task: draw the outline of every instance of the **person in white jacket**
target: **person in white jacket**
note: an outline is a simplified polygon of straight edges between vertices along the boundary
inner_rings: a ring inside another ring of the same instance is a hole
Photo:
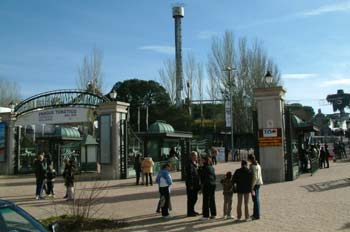
[[[250,164],[250,169],[252,173],[252,198],[254,206],[253,207],[253,211],[252,220],[256,220],[260,219],[260,197],[259,199],[260,191],[260,187],[263,183],[261,171],[261,167],[258,163],[254,155],[250,154],[248,157],[248,160]]]

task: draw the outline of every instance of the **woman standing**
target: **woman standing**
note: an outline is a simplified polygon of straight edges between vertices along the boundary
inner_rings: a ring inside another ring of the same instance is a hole
[[[252,173],[252,188],[251,188],[253,204],[254,204],[253,211],[252,220],[256,220],[260,219],[260,201],[259,197],[260,193],[260,187],[263,183],[261,171],[261,167],[258,163],[254,155],[250,154],[248,157],[248,160],[250,164],[250,169]]]
[[[203,198],[203,216],[201,220],[208,220],[210,215],[210,219],[215,219],[217,214],[216,209],[215,196],[216,182],[216,178],[215,171],[212,165],[212,161],[210,157],[206,157],[204,161],[203,166],[200,173],[201,179]]]
[[[66,164],[63,176],[64,176],[65,185],[67,189],[66,196],[67,194],[67,200],[74,200],[74,176],[75,168],[74,161],[72,160],[68,160],[70,161],[66,161]]]

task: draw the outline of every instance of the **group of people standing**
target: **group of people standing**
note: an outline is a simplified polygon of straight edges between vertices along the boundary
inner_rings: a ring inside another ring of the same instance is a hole
[[[152,157],[148,157],[142,158],[140,154],[137,154],[135,158],[134,167],[135,173],[136,171],[136,185],[139,185],[140,183],[140,177],[141,179],[141,184],[144,185],[148,186],[150,184],[152,187],[153,183],[153,179],[152,179],[154,163],[152,159]]]
[[[46,159],[44,153],[40,153],[34,161],[34,171],[36,179],[36,184],[35,199],[38,200],[44,199],[43,195],[44,191],[48,197],[55,198],[54,185],[57,174],[53,166],[53,163],[49,155]],[[64,163],[65,165],[63,174],[64,181],[66,188],[66,195],[63,197],[69,200],[74,200],[74,181],[75,165],[73,160],[64,159]]]
[[[237,169],[232,176],[232,172],[227,172],[225,176],[221,181],[223,187],[224,203],[223,210],[225,219],[233,218],[231,213],[232,207],[233,194],[237,192],[237,220],[241,220],[242,216],[242,205],[244,201],[244,220],[250,219],[255,220],[260,219],[260,185],[263,184],[260,166],[256,160],[254,155],[249,155],[248,162],[244,160],[241,163],[241,168]],[[195,206],[198,200],[198,195],[201,191],[203,195],[202,212],[202,220],[216,219],[217,215],[217,211],[215,198],[216,184],[216,176],[211,156],[206,156],[199,166],[199,158],[197,152],[193,151],[190,155],[190,160],[186,168],[186,182],[187,204],[187,217],[193,217],[201,215],[196,211]],[[160,199],[157,208],[157,213],[160,208],[163,218],[169,218],[169,210],[171,210],[170,191],[170,187],[172,184],[172,179],[169,171],[171,166],[165,163],[157,176],[156,181],[159,187]],[[252,217],[249,214],[249,199],[250,195],[254,204]]]
[[[237,219],[241,221],[242,213],[242,203],[244,199],[245,216],[245,220],[251,219],[255,220],[260,218],[260,199],[259,201],[260,185],[263,184],[260,166],[256,160],[254,155],[249,155],[248,160],[250,164],[248,169],[248,162],[244,160],[241,163],[241,167],[235,171],[232,176],[232,172],[227,172],[225,176],[221,181],[223,187],[224,203],[223,210],[225,219],[233,218],[231,214],[233,194],[237,192]],[[201,220],[215,219],[217,215],[216,203],[215,202],[216,179],[215,170],[212,162],[211,157],[205,157],[202,167],[198,165],[198,156],[196,152],[191,152],[191,160],[186,170],[187,209],[187,217],[199,216],[199,213],[195,211],[195,205],[198,199],[198,194],[201,190],[203,195],[202,216]],[[249,208],[248,206],[250,193],[254,204],[253,216],[249,217]]]

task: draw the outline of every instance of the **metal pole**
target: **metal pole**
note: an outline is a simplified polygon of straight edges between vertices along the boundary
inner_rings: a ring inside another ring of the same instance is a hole
[[[138,124],[137,123],[138,127],[138,132],[140,132],[140,106],[138,106],[138,115],[137,122]]]
[[[146,105],[146,131],[148,131],[148,113],[149,115],[148,111],[148,107],[150,106]]]
[[[234,152],[234,143],[233,126],[233,95],[232,91],[233,93],[233,89],[232,87],[233,83],[231,75],[231,71],[233,70],[229,70],[229,79],[231,83],[230,84],[230,104],[231,108],[230,106],[231,126],[231,154],[233,158]]]

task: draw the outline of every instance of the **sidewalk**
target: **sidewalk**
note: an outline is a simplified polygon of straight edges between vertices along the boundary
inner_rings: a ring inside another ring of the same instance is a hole
[[[95,182],[91,181],[84,181],[77,184],[77,195],[83,189],[87,189],[97,182],[103,190],[102,194],[103,208],[99,211],[100,217],[126,219],[131,225],[118,231],[137,231],[141,232],[162,231],[172,232],[177,231],[262,231],[294,231],[350,231],[350,161],[340,163],[331,163],[330,169],[321,169],[312,176],[304,175],[292,182],[264,185],[261,189],[261,220],[242,223],[236,223],[232,220],[222,220],[222,211],[223,197],[220,184],[217,185],[216,202],[218,214],[218,220],[199,221],[200,217],[194,218],[186,218],[186,195],[184,183],[179,180],[180,173],[173,173],[175,181],[172,191],[173,218],[164,220],[155,211],[159,196],[156,185],[147,187],[134,185],[134,179],[124,180],[102,181]],[[33,194],[35,181],[33,177],[0,179],[0,198],[13,201],[38,218],[43,218],[64,213],[70,208],[63,198],[65,190],[61,179],[56,185],[55,189],[57,197],[55,201],[49,200],[36,201]],[[226,171],[232,171],[239,167],[239,162],[220,164],[215,166],[218,182]],[[200,196],[196,206],[197,211],[201,212],[202,196]],[[236,216],[235,207],[237,202],[236,195],[234,195],[233,208],[233,215]],[[249,207],[252,208],[252,202]]]

